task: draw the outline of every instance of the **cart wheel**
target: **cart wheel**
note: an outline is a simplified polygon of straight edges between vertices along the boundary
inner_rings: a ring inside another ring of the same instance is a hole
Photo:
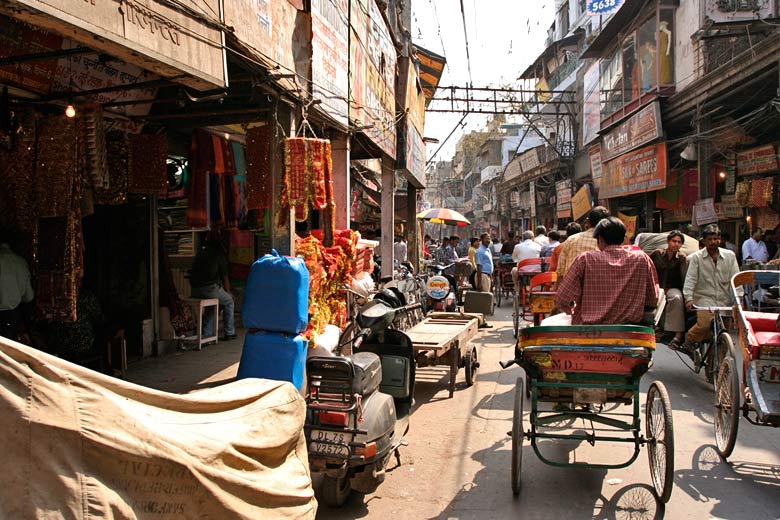
[[[466,354],[464,362],[465,366],[465,374],[467,386],[472,386],[476,379],[479,366],[476,346],[472,346],[469,352]]]
[[[715,439],[718,452],[724,459],[730,456],[735,446],[739,422],[740,400],[740,389],[739,376],[736,370],[736,362],[732,355],[727,355],[721,363],[715,386],[716,406],[716,412],[714,424]]]
[[[325,504],[331,507],[339,507],[345,503],[351,491],[350,481],[348,476],[337,478],[325,475],[323,480],[321,490],[322,499]]]
[[[672,410],[668,393],[663,383],[657,381],[652,383],[647,393],[646,408],[646,435],[651,475],[656,494],[661,502],[666,503],[670,498],[673,486],[674,458],[674,442]]]
[[[514,337],[517,338],[519,334],[519,329],[521,310],[520,311],[519,297],[516,291],[513,294],[513,329]]]
[[[519,377],[516,383],[513,413],[512,438],[512,462],[511,481],[513,494],[517,495],[520,491],[521,485],[522,450],[524,437],[523,432],[523,417],[524,395],[525,383],[523,377]]]
[[[503,289],[503,285],[502,276],[498,276],[498,282],[495,286],[495,294],[496,306],[500,308],[502,297]]]

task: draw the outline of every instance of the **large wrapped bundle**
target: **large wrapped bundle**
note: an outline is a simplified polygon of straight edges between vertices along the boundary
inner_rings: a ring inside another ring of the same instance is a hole
[[[0,472],[0,519],[62,518],[85,519],[284,519],[315,518],[316,508],[308,465],[303,427],[306,409],[304,400],[291,384],[265,380],[240,381],[186,395],[167,394],[106,376],[0,337],[0,435],[6,446],[3,461],[6,471]]]
[[[296,334],[305,331],[308,325],[309,285],[309,271],[302,259],[281,256],[273,249],[272,254],[266,255],[254,262],[249,272],[242,310],[242,324],[249,329]]]

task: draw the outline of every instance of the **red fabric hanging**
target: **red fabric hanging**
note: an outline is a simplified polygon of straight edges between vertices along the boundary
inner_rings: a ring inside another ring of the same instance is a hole
[[[246,205],[247,211],[271,208],[271,130],[269,125],[265,125],[248,129],[246,143],[246,160],[247,164],[246,179]]]
[[[166,135],[157,134],[139,134],[130,136],[130,175],[128,193],[147,194],[157,194],[167,187],[167,164],[168,148]]]

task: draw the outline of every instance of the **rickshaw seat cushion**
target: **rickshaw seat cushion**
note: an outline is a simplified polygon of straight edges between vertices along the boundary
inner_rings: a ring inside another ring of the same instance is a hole
[[[743,314],[747,321],[750,325],[754,333],[767,332],[771,332],[775,333],[778,332],[777,323],[780,316],[778,313],[748,311],[744,311]]]
[[[776,332],[754,332],[754,336],[759,346],[775,346],[780,347],[780,333]]]

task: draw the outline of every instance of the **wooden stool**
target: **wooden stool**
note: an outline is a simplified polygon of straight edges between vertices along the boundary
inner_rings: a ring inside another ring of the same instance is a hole
[[[215,298],[211,299],[203,299],[189,298],[184,301],[191,306],[196,317],[197,327],[196,335],[183,338],[182,341],[187,342],[193,342],[197,345],[197,349],[201,350],[203,344],[213,342],[218,343],[219,317],[219,300]],[[203,321],[204,309],[213,309],[214,316],[213,327],[213,335],[203,337]]]

